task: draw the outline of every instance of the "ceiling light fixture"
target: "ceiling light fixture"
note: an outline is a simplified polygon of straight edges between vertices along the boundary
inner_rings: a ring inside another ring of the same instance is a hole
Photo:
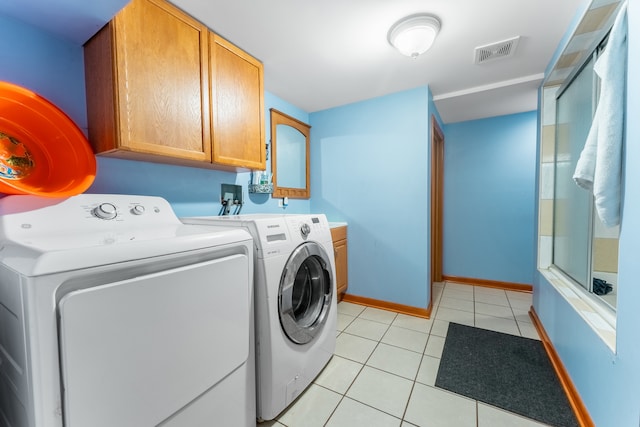
[[[426,14],[416,14],[404,18],[394,24],[388,32],[388,41],[393,46],[402,54],[410,57],[415,58],[427,51],[432,45],[440,29],[440,22],[438,18],[432,15]]]

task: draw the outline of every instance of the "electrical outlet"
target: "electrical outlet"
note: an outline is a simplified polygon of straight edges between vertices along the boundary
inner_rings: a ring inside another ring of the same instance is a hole
[[[284,207],[284,203],[283,199],[278,199],[278,207],[282,208]]]

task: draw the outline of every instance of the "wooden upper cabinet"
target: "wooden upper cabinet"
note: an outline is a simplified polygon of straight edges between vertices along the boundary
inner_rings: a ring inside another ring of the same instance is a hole
[[[235,170],[265,169],[265,160],[262,64],[239,49],[214,35],[205,25],[163,0],[132,0],[111,22],[85,44],[85,66],[89,139],[96,153],[117,157]]]
[[[255,169],[266,169],[266,149],[264,131],[263,64],[221,37],[210,33],[210,67],[212,109],[213,162]]]
[[[97,153],[118,155],[122,157],[146,158],[133,153],[152,154],[175,158],[210,162],[211,158],[208,87],[207,27],[162,0],[133,0],[105,27],[85,45],[85,68],[87,87],[89,138]]]

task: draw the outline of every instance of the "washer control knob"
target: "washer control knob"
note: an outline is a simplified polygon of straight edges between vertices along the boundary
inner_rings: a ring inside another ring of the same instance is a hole
[[[304,238],[305,238],[309,235],[311,231],[310,227],[307,223],[303,223],[300,228],[300,231],[303,237]]]
[[[100,205],[93,209],[92,213],[97,217],[101,219],[110,220],[116,218],[117,212],[116,206],[110,203],[101,203]]]
[[[131,213],[135,215],[141,215],[145,213],[145,209],[144,206],[140,205],[136,205],[131,209]]]

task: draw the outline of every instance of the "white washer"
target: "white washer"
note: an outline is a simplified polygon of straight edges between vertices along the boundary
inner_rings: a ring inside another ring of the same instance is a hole
[[[258,214],[248,215],[213,217],[181,218],[185,223],[239,227],[248,230],[254,238],[256,251],[255,276],[255,295],[257,414],[259,420],[269,420],[274,418],[286,408],[310,384],[326,365],[335,351],[337,311],[335,288],[335,266],[332,240],[329,225],[324,215],[296,215]]]
[[[252,317],[253,244],[250,235],[241,229],[213,230],[209,227],[181,224],[166,201],[159,197],[85,194],[65,199],[52,199],[27,196],[7,196],[0,201],[0,425],[16,427],[114,427],[169,426],[190,427],[210,425],[255,426],[255,388]]]

